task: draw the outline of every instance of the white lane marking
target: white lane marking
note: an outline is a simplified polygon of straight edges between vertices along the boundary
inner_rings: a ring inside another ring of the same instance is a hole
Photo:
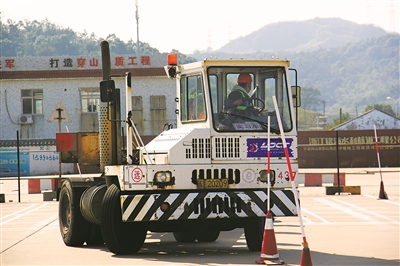
[[[55,215],[50,216],[46,219],[40,221],[31,227],[34,228],[41,228],[49,224],[51,224],[51,223],[59,218],[58,214],[53,214]]]
[[[372,218],[368,216],[357,212],[351,209],[340,205],[330,201],[323,198],[315,198],[315,200],[325,204],[333,208],[341,211],[359,219],[361,219],[367,221],[373,221],[373,219]]]
[[[236,243],[238,244],[232,245],[232,248],[240,248],[247,247],[245,236],[244,234],[243,234],[238,237],[240,238],[236,240]]]
[[[400,206],[400,204],[389,200],[381,200],[379,201],[391,204],[398,206]],[[362,196],[364,196],[375,199],[379,199],[375,196],[374,196],[367,194],[362,194]]]
[[[393,222],[398,222],[395,220],[380,214],[373,212],[370,211],[358,206],[338,199],[333,199],[334,201],[339,202],[343,204],[347,205],[357,210],[367,213],[367,214],[375,216],[381,219],[384,219]]]
[[[312,220],[307,217],[303,215],[302,216],[302,217],[305,222],[305,224],[315,224]],[[302,210],[304,210],[303,208]]]
[[[303,207],[300,209],[306,213],[313,216],[318,219],[322,221],[324,225],[325,224],[332,224],[334,223],[330,222],[324,218],[308,210]]]
[[[37,205],[38,204],[33,204],[25,208],[18,211],[12,213],[8,215],[0,217],[0,220],[2,220],[8,217],[13,216],[21,212],[25,212],[24,211],[33,207]]]
[[[48,205],[48,203],[46,203],[44,204],[39,206],[39,207],[32,209],[29,211],[22,214],[20,214],[14,217],[4,221],[0,223],[0,226],[10,222],[21,217],[31,213]]]
[[[58,220],[58,217],[54,216],[53,215],[53,220],[50,220],[49,222],[30,234],[16,242],[10,246],[0,251],[0,255],[17,245],[23,241],[29,238],[43,229],[53,223]],[[18,216],[8,220],[0,224],[0,226],[11,221],[28,214],[45,206],[49,204],[47,203],[45,204]],[[47,221],[49,220],[48,218]],[[8,231],[10,231],[9,229]],[[54,218],[55,217],[57,218]]]
[[[344,226],[363,225],[381,225],[385,226],[390,225],[395,225],[398,229],[399,223],[400,222],[382,221],[383,222],[375,221],[360,221],[356,222],[338,222],[330,223],[329,226],[341,226],[346,225]],[[314,226],[321,226],[319,225],[325,226],[329,224],[325,224],[320,222],[319,223],[307,224],[305,225]]]

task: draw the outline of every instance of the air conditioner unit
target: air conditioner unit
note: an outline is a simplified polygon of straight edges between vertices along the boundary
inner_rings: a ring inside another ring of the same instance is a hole
[[[20,125],[21,124],[32,124],[33,122],[33,120],[32,115],[21,115],[19,118]]]

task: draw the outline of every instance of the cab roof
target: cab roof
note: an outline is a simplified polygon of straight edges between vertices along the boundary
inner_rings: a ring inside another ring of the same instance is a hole
[[[185,64],[180,66],[181,71],[193,69],[213,67],[219,66],[224,67],[236,67],[240,66],[247,67],[270,67],[268,66],[275,67],[273,66],[289,67],[291,62],[287,59],[204,59],[204,60],[192,63]]]

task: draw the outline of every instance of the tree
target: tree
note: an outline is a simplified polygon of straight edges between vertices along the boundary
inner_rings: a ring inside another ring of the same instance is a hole
[[[376,109],[391,115],[396,116],[396,114],[394,110],[393,109],[390,104],[375,104],[373,105],[369,105],[365,108],[365,112],[370,111],[368,110]]]
[[[178,63],[180,64],[184,64],[194,62],[196,62],[196,59],[183,54],[178,51],[179,50],[172,49],[170,53],[177,54],[178,56]]]
[[[321,109],[323,108],[318,108],[321,103],[323,102],[320,98],[321,93],[320,93],[319,89],[310,87],[302,87],[301,92],[301,104],[303,109],[308,110],[316,111],[317,109]]]
[[[341,124],[349,120],[350,120],[350,114],[347,112],[343,114],[341,114],[341,119],[340,117],[336,118],[333,119],[333,126],[336,126]]]

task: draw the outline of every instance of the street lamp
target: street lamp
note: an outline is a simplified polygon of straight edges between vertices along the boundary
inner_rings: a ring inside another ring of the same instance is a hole
[[[395,104],[395,113],[397,119],[398,116],[398,110],[399,100],[400,98],[396,99],[398,100],[391,98],[389,95],[388,97],[387,95],[386,100],[390,101],[393,100]],[[390,106],[390,103],[389,104]]]

